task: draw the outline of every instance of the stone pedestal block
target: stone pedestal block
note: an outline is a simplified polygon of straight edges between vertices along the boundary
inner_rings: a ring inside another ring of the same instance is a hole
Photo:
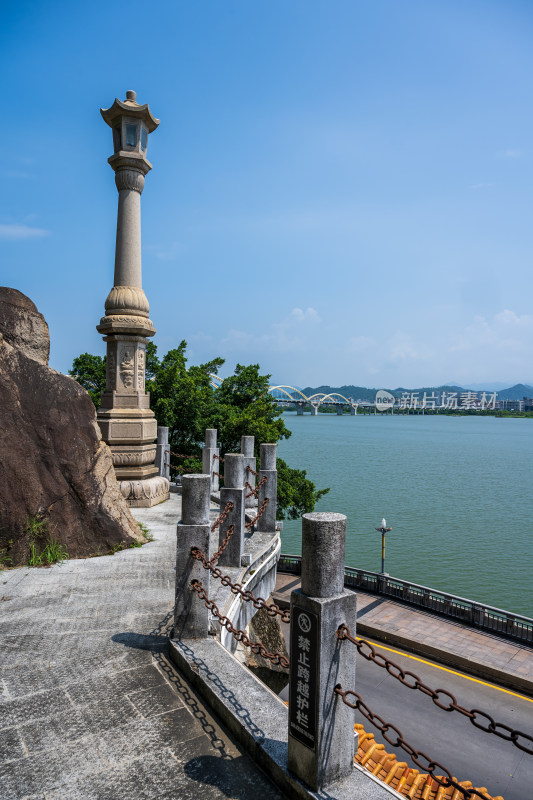
[[[219,492],[219,476],[213,473],[220,473],[220,463],[219,458],[220,452],[217,446],[217,429],[206,429],[205,434],[205,445],[202,449],[202,473],[210,476],[211,484],[211,492]]]
[[[207,637],[209,630],[209,613],[204,603],[190,587],[191,581],[196,580],[201,582],[209,597],[210,575],[209,571],[204,569],[200,562],[191,556],[191,547],[197,547],[208,555],[210,544],[210,524],[188,525],[179,522],[177,528],[176,587],[176,599],[174,617],[174,637],[179,639],[200,638]]]
[[[209,475],[184,475],[182,481],[182,519],[177,526],[176,585],[176,596],[174,616],[174,636],[179,639],[204,638],[209,634],[209,613],[204,603],[191,588],[191,582],[195,580],[200,582],[209,596],[210,574],[198,560],[192,558],[191,549],[197,546],[208,558],[211,547],[211,535],[209,519],[210,482]]]
[[[158,426],[157,429],[157,442],[155,456],[155,465],[159,475],[170,481],[170,446],[168,442],[168,427]]]
[[[244,478],[254,489],[256,485],[256,476],[252,473],[256,471],[256,459],[254,456],[254,436],[241,436],[241,452],[244,457]],[[250,494],[250,489],[246,487],[245,498],[245,508],[252,508],[257,504],[257,500],[252,493],[249,497],[246,495]]]
[[[223,510],[228,502],[232,502],[234,507],[219,527],[219,546],[225,537],[230,526],[234,524],[235,530],[231,537],[228,545],[220,557],[217,565],[222,566],[240,567],[241,563],[244,546],[244,531],[245,517],[244,488],[229,488],[225,486],[220,489],[220,508]]]
[[[260,451],[261,468],[259,471],[259,485],[266,478],[265,483],[259,487],[258,506],[259,510],[267,497],[269,501],[262,515],[256,525],[257,531],[266,532],[274,531],[276,526],[277,494],[277,481],[276,458],[277,448],[276,444],[261,444]]]

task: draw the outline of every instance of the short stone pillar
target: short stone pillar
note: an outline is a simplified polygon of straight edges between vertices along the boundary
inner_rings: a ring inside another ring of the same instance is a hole
[[[254,436],[243,436],[241,438],[241,452],[244,457],[244,480],[248,482],[251,486],[255,488],[256,482],[256,477],[253,473],[256,471],[256,459],[254,456]],[[249,488],[246,487],[245,498],[245,508],[251,508],[255,506],[257,501]]]
[[[303,403],[298,403],[296,407],[298,417],[299,416],[304,415],[304,410]]]
[[[302,559],[301,588],[291,593],[288,767],[314,791],[320,791],[325,786],[348,775],[352,770],[356,743],[354,739],[355,711],[343,703],[342,698],[333,692],[338,683],[345,689],[355,689],[356,650],[337,638],[339,625],[346,624],[355,637],[356,615],[356,594],[344,589],[346,517],[338,513],[316,512],[302,515]]]
[[[176,588],[176,597],[174,617],[174,634],[177,639],[206,638],[209,630],[209,613],[204,603],[190,587],[193,580],[201,582],[208,595],[210,574],[198,560],[191,558],[191,548],[198,547],[209,559],[210,547],[210,524],[209,520],[210,480],[208,475],[189,474],[182,477],[182,518],[177,527]]]
[[[211,492],[219,492],[219,477],[216,473],[220,473],[220,467],[219,456],[220,452],[217,446],[217,429],[206,429],[205,434],[205,445],[202,449],[202,473],[210,475],[211,483]]]
[[[270,499],[256,525],[256,530],[263,532],[275,532],[276,524],[277,496],[277,479],[276,458],[277,444],[261,444],[260,449],[260,458],[261,466],[259,472],[259,483],[260,485],[265,477],[266,481],[259,487],[258,504],[258,510],[261,509],[263,503],[267,497]]]
[[[244,548],[245,503],[244,472],[244,456],[240,454],[230,454],[226,453],[224,461],[224,485],[220,490],[220,507],[222,512],[228,502],[233,503],[233,508],[219,527],[219,546],[226,536],[229,526],[234,525],[234,531],[226,548],[221,555],[218,562],[218,566],[240,567]]]
[[[169,427],[159,426],[157,428],[157,439],[155,463],[158,470],[158,474],[170,482],[170,446],[168,440]]]

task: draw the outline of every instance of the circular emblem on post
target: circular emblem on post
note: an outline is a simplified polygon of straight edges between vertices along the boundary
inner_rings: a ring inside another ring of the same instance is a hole
[[[311,628],[311,621],[308,615],[304,613],[300,613],[298,617],[298,625],[300,629],[303,633],[308,633]]]
[[[381,411],[385,411],[389,409],[393,406],[395,398],[392,394],[384,390],[379,390],[376,395],[375,402],[375,406],[377,410]]]

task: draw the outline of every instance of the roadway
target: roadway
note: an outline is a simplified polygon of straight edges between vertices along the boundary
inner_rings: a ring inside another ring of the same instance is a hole
[[[346,640],[343,646],[352,648],[357,659],[356,684],[355,689],[372,711],[400,729],[406,741],[446,767],[460,780],[470,780],[476,786],[485,786],[492,796],[502,795],[505,800],[533,800],[533,756],[521,751],[511,743],[477,729],[468,719],[457,712],[447,712],[438,708],[427,695],[404,686],[384,669],[358,655],[354,645]],[[367,639],[372,642],[378,652],[397,663],[403,669],[416,673],[424,683],[433,688],[444,688],[454,694],[459,704],[469,709],[478,708],[490,714],[494,720],[533,736],[533,699],[401,650]],[[364,724],[366,730],[375,734],[376,741],[383,743],[388,752],[394,752],[399,760],[417,769],[404,751],[387,743],[378,731],[356,710],[356,721]],[[288,688],[280,695],[288,700]],[[283,626],[288,641],[288,626]]]

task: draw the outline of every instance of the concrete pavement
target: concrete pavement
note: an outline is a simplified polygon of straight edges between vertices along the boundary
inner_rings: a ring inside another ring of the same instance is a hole
[[[134,514],[150,528],[155,540],[139,548],[125,550],[110,556],[65,562],[47,569],[20,568],[0,572],[0,800],[123,800],[159,798],[231,798],[254,800],[259,795],[280,800],[282,795],[222,729],[198,697],[167,659],[167,635],[171,626],[174,591],[175,525],[180,515],[180,497],[173,494],[168,502],[151,509],[137,509]]]

